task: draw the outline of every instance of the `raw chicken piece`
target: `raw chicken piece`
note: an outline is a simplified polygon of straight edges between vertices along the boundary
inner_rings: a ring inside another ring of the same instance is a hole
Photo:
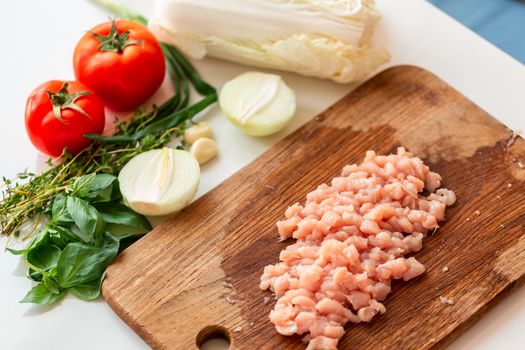
[[[297,203],[287,208],[284,220],[276,223],[281,240],[292,238],[298,240],[281,252],[279,263],[265,267],[260,286],[262,290],[271,289],[278,299],[269,317],[278,332],[284,335],[303,334],[310,350],[327,350],[336,349],[340,338],[344,335],[344,325],[348,322],[369,322],[375,315],[384,313],[387,309],[381,302],[388,296],[392,279],[410,280],[424,273],[425,267],[413,257],[405,256],[422,249],[422,240],[429,232],[438,228],[438,222],[444,220],[446,206],[453,205],[456,199],[454,192],[440,187],[441,179],[439,174],[431,172],[423,161],[400,147],[397,154],[384,156],[368,151],[362,164],[347,165],[343,168],[342,175],[333,179],[331,185],[323,184],[308,194],[304,205]],[[431,193],[426,197],[419,195],[425,188]]]

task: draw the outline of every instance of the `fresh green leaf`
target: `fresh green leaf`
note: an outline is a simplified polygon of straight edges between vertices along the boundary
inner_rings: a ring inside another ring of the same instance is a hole
[[[88,242],[92,240],[89,236],[83,234],[76,228],[77,227],[73,225],[67,228],[60,226],[53,226],[48,228],[49,234],[49,238],[52,243],[61,249],[62,249],[70,243],[82,241],[83,242]],[[82,234],[82,237],[78,236]]]
[[[27,260],[30,264],[36,268],[44,271],[48,271],[56,265],[61,253],[60,249],[54,245],[47,244],[39,247],[35,249],[30,250],[27,255]]]
[[[106,227],[106,233],[108,234],[116,240],[120,242],[124,240],[131,239],[134,241],[150,231],[149,230],[124,225],[114,224],[107,224]]]
[[[67,198],[67,210],[82,233],[92,236],[96,242],[99,242],[104,229],[104,222],[95,207],[92,206],[82,199],[71,196]]]
[[[93,244],[97,244],[94,237],[90,235],[83,233],[76,225],[72,225],[69,229],[70,231],[76,238],[75,242],[81,242]]]
[[[68,288],[88,283],[94,280],[98,280],[101,276],[105,269],[115,257],[118,251],[118,242],[111,242],[102,247],[95,247],[80,243],[71,243],[63,250],[57,265],[58,281],[63,288]]]
[[[28,277],[32,280],[37,282],[41,282],[43,278],[43,275],[40,273],[30,268],[28,270]]]
[[[101,216],[106,223],[117,224],[129,226],[136,228],[140,228],[148,231],[152,229],[151,225],[148,220],[144,216],[137,213],[128,207],[122,204],[118,203],[113,203],[109,204],[105,204],[97,205],[96,208],[98,209]]]
[[[113,237],[118,240],[119,244],[119,254],[129,247],[134,243],[140,238],[144,235],[142,234],[137,234],[123,236],[117,237]]]
[[[90,192],[90,190],[95,179],[96,175],[95,173],[91,173],[83,176],[77,177],[74,182],[72,186],[72,195],[78,197],[86,197]]]
[[[117,178],[110,174],[97,174],[92,184],[90,189],[89,200],[91,202],[108,202],[120,197],[120,192],[118,188]]]
[[[116,180],[113,184],[110,201],[117,203],[119,203],[122,199],[122,195],[120,189],[119,182],[117,181]],[[100,200],[97,202],[101,202]]]
[[[45,275],[42,280],[42,282],[46,287],[49,291],[55,294],[59,294],[62,291],[58,282],[55,277],[49,275]]]
[[[12,248],[7,248],[5,249],[14,255],[19,255],[26,254],[31,251],[31,250],[36,249],[41,246],[47,241],[49,237],[49,233],[47,229],[43,229],[45,230],[40,231],[36,237],[29,244],[26,248],[20,250],[10,249]]]
[[[88,175],[83,176],[76,179],[72,187],[72,196],[87,200],[89,202],[109,202],[119,195],[118,186],[115,186],[117,180],[116,176],[109,174],[97,174],[93,173]],[[114,193],[116,189],[116,193]]]
[[[58,194],[53,202],[52,211],[52,216],[51,220],[53,224],[61,225],[64,224],[72,223],[73,221],[67,209],[67,197],[62,194]]]
[[[40,283],[32,288],[20,302],[23,303],[46,304],[52,304],[57,302],[65,296],[66,292],[64,289],[60,293],[56,294],[48,290],[44,284]]]
[[[83,300],[90,301],[97,299],[100,295],[100,287],[97,281],[97,284],[93,285],[82,285],[75,287],[70,288],[67,290],[77,297]]]
[[[96,194],[92,194],[92,196],[88,199],[90,203],[103,202],[108,202],[112,201],[113,193],[113,186],[109,186],[111,187],[108,187],[103,190],[98,191]]]
[[[95,280],[86,284],[73,287],[68,289],[71,293],[79,298],[87,301],[91,301],[97,299],[100,295],[101,287],[103,280],[105,276],[104,272],[99,280]]]
[[[104,173],[102,174],[97,174],[91,186],[90,190],[91,192],[95,192],[106,189],[107,188],[113,185],[113,184],[117,179],[117,177],[113,175]]]

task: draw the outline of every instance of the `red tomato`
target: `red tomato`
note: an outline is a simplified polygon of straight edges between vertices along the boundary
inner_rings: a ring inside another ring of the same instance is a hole
[[[78,153],[89,145],[93,141],[82,136],[89,133],[101,134],[105,124],[105,115],[103,103],[98,96],[81,83],[76,81],[67,82],[54,80],[40,85],[32,92],[27,101],[25,113],[25,119],[26,129],[31,141],[41,152],[54,157],[60,156],[65,148],[72,154]]]
[[[103,23],[97,26],[83,36],[75,48],[74,57],[74,68],[77,79],[93,89],[109,108],[118,111],[128,111],[134,109],[151,97],[161,84],[164,78],[166,67],[161,47],[155,38],[147,28],[136,22],[128,20],[117,20]]]

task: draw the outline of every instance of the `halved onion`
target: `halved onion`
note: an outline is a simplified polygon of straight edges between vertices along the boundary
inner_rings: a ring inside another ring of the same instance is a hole
[[[223,112],[227,118],[248,135],[257,136],[263,136],[275,133],[282,129],[294,116],[296,108],[296,102],[294,90],[288,87],[280,76],[272,74],[268,74],[257,72],[247,72],[226,83],[223,87],[221,92],[219,101]]]
[[[191,202],[198,188],[200,176],[200,170],[198,162],[189,152],[170,148],[163,148],[142,153],[131,159],[121,171],[118,177],[121,192],[126,203],[133,210],[144,215],[156,216],[169,214],[181,210]]]

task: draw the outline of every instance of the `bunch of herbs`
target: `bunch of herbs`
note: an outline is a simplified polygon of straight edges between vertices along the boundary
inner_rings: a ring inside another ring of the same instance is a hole
[[[7,248],[12,254],[24,254],[29,270],[27,276],[38,283],[21,301],[40,304],[49,304],[60,300],[68,291],[83,300],[92,300],[98,297],[105,269],[118,253],[123,241],[135,238],[149,231],[151,227],[147,219],[121,204],[121,197],[116,176],[108,174],[97,174],[93,173],[76,178],[68,190],[54,197],[50,210],[46,215],[48,219],[44,226],[27,247],[19,250]]]

